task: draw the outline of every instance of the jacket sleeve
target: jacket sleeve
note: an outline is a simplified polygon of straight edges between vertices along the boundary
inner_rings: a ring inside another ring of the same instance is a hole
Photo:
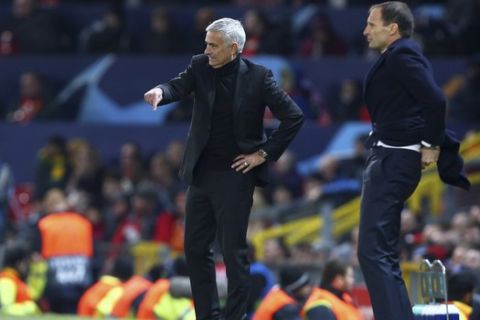
[[[174,78],[163,84],[157,85],[157,88],[161,88],[163,91],[163,98],[159,105],[163,105],[186,98],[191,93],[195,90],[195,79],[193,71],[195,58],[192,59],[188,67],[184,71],[180,73]]]
[[[299,131],[303,123],[304,119],[303,113],[296,103],[279,87],[274,79],[272,72],[268,70],[265,75],[263,86],[263,96],[265,104],[267,105],[273,114],[280,122],[279,127],[273,131],[263,148],[268,153],[269,159],[276,160],[280,157],[283,152]]]
[[[445,125],[446,100],[440,88],[435,82],[431,68],[425,57],[419,52],[407,47],[402,47],[391,52],[388,59],[388,64],[392,68],[394,75],[406,89],[415,99],[423,109],[423,116],[425,120],[425,128],[422,140],[433,145],[440,145],[443,141]]]

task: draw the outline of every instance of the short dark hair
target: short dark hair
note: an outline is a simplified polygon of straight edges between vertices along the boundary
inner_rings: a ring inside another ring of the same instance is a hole
[[[409,38],[412,36],[414,28],[414,20],[413,15],[410,9],[406,3],[398,1],[389,1],[378,4],[376,4],[370,7],[370,13],[373,9],[378,8],[381,10],[383,23],[386,25],[393,23],[397,23],[401,36],[404,38]]]
[[[474,292],[476,284],[478,280],[474,273],[470,271],[460,271],[460,272],[449,275],[448,280],[447,286],[448,290],[448,296],[449,300],[452,300],[465,302],[464,299],[465,295],[469,294]]]
[[[30,258],[30,249],[26,243],[20,242],[15,242],[15,243],[8,245],[5,250],[4,257],[4,263],[3,263],[5,267],[10,267],[16,269],[18,264]]]
[[[322,277],[320,287],[325,288],[330,288],[333,281],[337,276],[345,276],[347,273],[347,265],[341,261],[337,259],[332,259],[325,264],[324,269],[322,273]]]

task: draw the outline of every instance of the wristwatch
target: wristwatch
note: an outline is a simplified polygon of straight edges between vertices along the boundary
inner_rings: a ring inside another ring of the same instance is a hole
[[[259,155],[266,160],[267,160],[268,156],[268,154],[265,150],[261,149],[260,149],[257,151],[258,155]]]

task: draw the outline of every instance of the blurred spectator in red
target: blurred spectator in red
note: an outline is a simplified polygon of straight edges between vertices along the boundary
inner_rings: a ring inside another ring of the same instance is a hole
[[[188,47],[181,51],[197,54],[202,53],[205,49],[205,40],[204,42],[205,34],[205,30],[208,25],[216,19],[215,13],[213,9],[209,7],[201,7],[195,14],[195,21],[194,28],[189,37],[188,43]]]
[[[306,34],[302,38],[299,51],[299,54],[304,57],[311,57],[318,58],[327,55],[344,55],[348,52],[344,42],[335,31],[327,15],[325,14],[317,14],[312,19],[307,29]]]
[[[176,50],[175,46],[177,37],[175,30],[172,26],[168,11],[162,7],[158,7],[151,11],[150,20],[150,28],[146,33],[142,35],[137,51],[142,53],[161,54],[167,55],[169,54],[173,54]]]
[[[0,31],[0,55],[12,55],[18,53],[18,45],[15,41],[14,36],[12,31],[8,30],[2,30],[4,31]]]
[[[412,261],[412,253],[415,247],[416,247],[421,243],[422,239],[422,232],[421,225],[419,221],[420,215],[417,215],[412,211],[408,209],[403,209],[401,217],[400,240],[400,245],[401,249],[400,254],[400,261]]]
[[[101,241],[105,241],[105,224],[103,220],[102,214],[99,208],[95,206],[88,206],[84,212],[84,216],[89,220],[92,225],[93,234],[93,238],[95,243],[96,244]]]
[[[114,236],[113,234],[112,242],[116,244],[135,243],[141,240],[151,240],[153,237],[155,229],[155,222],[157,206],[157,194],[152,184],[148,182],[143,182],[138,185],[134,194],[131,199],[131,212],[118,224]]]
[[[280,28],[273,26],[268,17],[264,12],[256,9],[250,9],[245,14],[243,19],[244,27],[246,34],[246,40],[242,54],[244,56],[250,56],[260,54],[274,54],[287,53],[290,47],[286,38],[282,37]]]
[[[120,149],[120,164],[121,184],[123,192],[131,195],[134,191],[137,184],[144,179],[145,175],[143,164],[143,157],[141,149],[139,145],[130,141],[123,144]]]
[[[46,117],[48,115],[49,107],[52,98],[49,86],[41,75],[32,71],[28,71],[21,74],[19,81],[19,95],[18,100],[9,107],[6,116],[7,121],[12,122],[26,124],[38,118]]]
[[[47,189],[55,188],[64,189],[70,176],[71,170],[71,166],[66,149],[66,142],[64,138],[60,136],[51,136],[44,147],[40,149],[37,156],[35,174],[35,199],[42,199]]]
[[[122,194],[118,194],[110,199],[107,206],[104,206],[104,219],[106,227],[106,231],[105,238],[106,241],[111,241],[114,237],[119,238],[119,229],[124,225],[126,225],[129,219],[130,207],[130,202],[128,197]],[[124,233],[126,231],[125,227],[122,233],[127,239],[127,242],[130,242],[129,233]],[[115,240],[119,243],[122,243],[121,238],[120,240]]]
[[[5,53],[11,54],[14,53],[56,53],[69,50],[72,44],[71,38],[67,32],[68,28],[60,18],[53,15],[48,11],[38,9],[34,0],[12,0],[12,16],[0,32]],[[10,43],[10,48],[7,44]]]
[[[80,48],[81,52],[98,54],[101,53],[117,53],[126,51],[128,49],[130,40],[125,25],[125,14],[122,7],[119,4],[108,9],[103,16],[101,20],[94,21],[93,23],[82,30],[80,36]]]
[[[153,240],[166,244],[175,252],[183,252],[184,248],[184,231],[185,209],[185,189],[179,189],[174,198],[175,204],[174,210],[162,212],[158,217],[155,224],[155,232]]]

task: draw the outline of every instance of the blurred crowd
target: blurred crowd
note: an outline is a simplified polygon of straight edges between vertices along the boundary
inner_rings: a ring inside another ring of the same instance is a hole
[[[67,140],[60,136],[52,136],[37,154],[35,180],[32,185],[12,186],[12,174],[5,165],[0,175],[2,198],[1,218],[5,227],[0,233],[6,248],[21,243],[27,245],[31,264],[36,266],[43,261],[49,265],[42,285],[37,285],[37,301],[44,312],[77,313],[79,299],[91,284],[111,276],[122,279],[115,284],[125,286],[131,277],[137,292],[123,312],[138,312],[140,303],[154,282],[169,277],[186,277],[185,271],[171,271],[173,264],[179,269],[183,253],[183,242],[186,186],[178,180],[176,173],[182,160],[184,145],[179,141],[172,141],[167,147],[152,154],[145,154],[135,142],[125,142],[121,147],[116,158],[108,161],[86,140],[75,138]],[[366,137],[358,136],[354,156],[346,158],[326,156],[312,173],[305,176],[298,173],[295,155],[289,150],[275,163],[271,164],[271,185],[255,190],[250,235],[276,225],[282,220],[278,213],[289,207],[289,212],[296,211],[294,204],[320,203],[327,200],[332,208],[341,205],[359,195],[361,175],[366,154],[362,141]],[[480,207],[470,202],[455,210],[451,217],[432,215],[431,211],[415,212],[407,208],[402,212],[401,249],[401,262],[416,262],[426,259],[443,261],[453,274],[472,272],[477,280],[480,272]],[[288,246],[283,237],[268,239],[262,245],[262,256],[258,256],[253,245],[250,257],[254,265],[260,264],[261,275],[251,276],[256,280],[251,304],[252,312],[273,284],[278,282],[277,273],[283,265],[300,265],[311,272],[312,284],[321,280],[320,272],[328,260],[335,259],[352,268],[352,283],[358,285],[363,282],[356,255],[359,229],[355,229],[328,245],[323,241],[303,242]],[[141,243],[154,243],[160,245],[154,255],[162,261],[135,275],[132,266],[125,267],[125,256],[133,264],[132,248]],[[265,209],[276,212],[273,216],[264,217],[255,215]],[[118,300],[113,300],[104,313],[110,315]],[[225,284],[225,272],[219,272],[219,283]],[[129,277],[121,274],[116,268],[127,268]],[[217,269],[225,271],[218,253]],[[38,278],[41,271],[30,269],[30,273]],[[180,280],[173,281],[182,288],[186,285]],[[62,254],[67,257],[65,261],[58,259]],[[68,286],[69,281],[80,281]],[[51,285],[59,279],[60,285]],[[14,194],[4,191],[10,188]],[[190,299],[187,293],[181,296]]]
[[[26,57],[30,55],[123,53],[136,55],[153,54],[160,56],[189,55],[203,52],[205,28],[210,22],[219,17],[219,11],[225,14],[225,6],[219,7],[220,3],[208,2],[203,6],[190,6],[188,13],[182,12],[183,8],[151,1],[137,4],[105,1],[96,3],[94,9],[80,13],[75,11],[80,2],[72,1],[51,1],[13,0],[8,7],[7,18],[0,22],[0,55]],[[233,7],[231,13],[238,14],[243,23],[247,34],[247,41],[242,55],[246,57],[267,54],[314,59],[325,57],[372,56],[362,35],[363,24],[357,25],[358,30],[350,31],[356,37],[346,37],[342,29],[349,27],[333,22],[331,12],[337,9],[336,1],[312,4],[300,2],[273,1],[274,7],[252,6],[246,2],[244,7]],[[440,2],[416,1],[416,33],[414,37],[421,43],[426,54],[430,57],[463,57],[469,66],[462,73],[456,74],[444,85],[444,91],[449,101],[449,119],[472,123],[480,121],[480,110],[477,106],[480,101],[480,42],[474,41],[479,27],[480,4],[473,0]],[[345,121],[367,121],[368,117],[362,98],[362,88],[361,79],[350,77],[321,90],[307,77],[297,70],[287,68],[281,72],[279,82],[302,109],[306,118],[324,126]],[[0,118],[8,122],[25,123],[35,120],[60,120],[75,121],[77,116],[73,107],[65,108],[55,100],[61,86],[47,75],[27,69],[16,79],[11,80],[18,89],[16,96],[9,101],[0,101]],[[186,100],[167,115],[166,122],[184,122],[190,120],[192,100]],[[150,9],[139,12],[134,10],[142,5],[147,5]],[[356,4],[344,1],[345,10]],[[368,5],[360,8],[366,14]],[[96,21],[95,14],[102,17]],[[94,5],[93,1],[83,6]]]
[[[292,1],[274,0],[192,1],[184,3],[194,9],[189,21],[174,19],[175,11],[182,10],[175,2],[134,0],[112,1],[12,0],[10,12],[6,20],[0,24],[0,55],[64,53],[110,53],[161,54],[168,55],[180,53],[190,54],[203,52],[204,46],[204,30],[208,23],[218,18],[219,6],[231,6],[234,15],[242,20],[247,34],[247,41],[244,51],[245,56],[260,54],[276,54],[305,57],[360,55],[369,54],[361,35],[363,30],[357,30],[358,38],[347,39],[331,20],[326,10],[346,9],[357,6],[367,9],[371,2],[359,0]],[[480,52],[480,45],[474,40],[480,27],[478,20],[480,5],[476,0],[450,1],[419,1],[410,4],[416,9],[416,36],[428,55],[466,55]],[[85,6],[97,5],[103,11],[99,19],[75,17],[75,4]],[[150,17],[136,16],[129,12],[143,6],[151,7]],[[144,23],[143,18],[148,18],[150,22]],[[176,41],[180,35],[184,41]],[[349,28],[344,24],[339,28]]]

